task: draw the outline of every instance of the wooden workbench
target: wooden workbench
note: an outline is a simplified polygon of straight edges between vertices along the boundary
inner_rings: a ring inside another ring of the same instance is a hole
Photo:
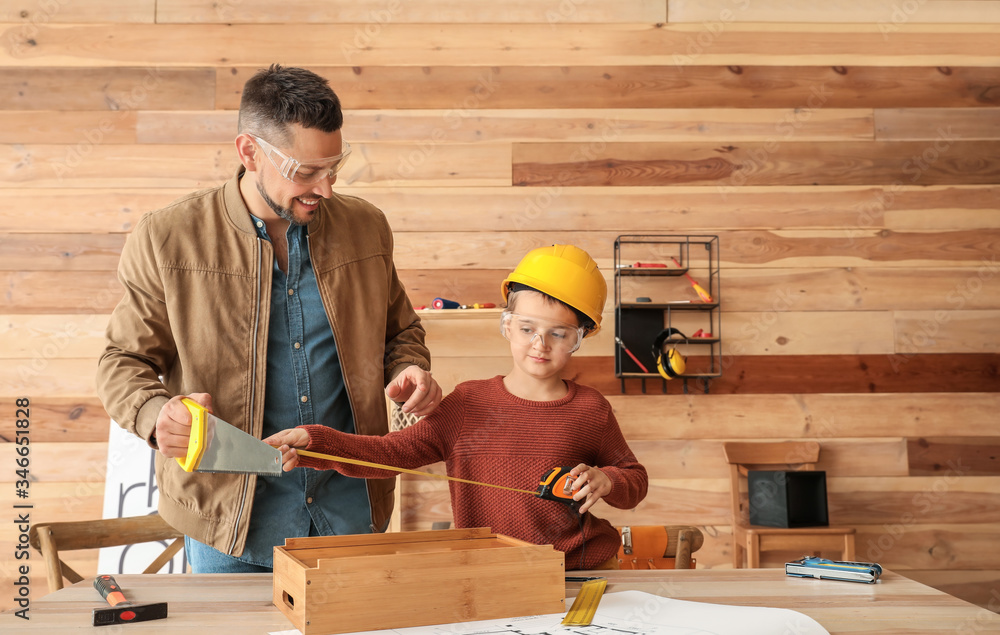
[[[635,589],[671,598],[723,604],[776,607],[797,610],[814,618],[832,634],[874,632],[885,635],[896,633],[938,635],[942,633],[969,634],[1000,633],[1000,616],[887,570],[877,585],[785,577],[782,569],[744,570],[618,571],[602,572],[609,580],[607,592]],[[116,577],[130,599],[139,602],[167,601],[170,610],[168,619],[119,627],[90,627],[92,610],[103,604],[90,579],[31,601],[30,621],[19,620],[10,611],[0,615],[0,633],[63,633],[90,629],[96,633],[216,635],[264,633],[294,628],[271,603],[272,579],[268,574],[206,574],[198,575],[122,575]],[[567,583],[567,592],[574,595],[580,583]]]

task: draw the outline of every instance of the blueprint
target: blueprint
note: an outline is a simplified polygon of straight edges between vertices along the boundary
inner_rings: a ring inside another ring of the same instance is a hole
[[[664,635],[773,635],[777,633],[791,633],[797,635],[829,635],[828,631],[811,618],[799,612],[787,609],[725,605],[672,599],[637,591],[624,591],[604,594],[591,625],[582,627],[562,626],[563,614],[521,617],[365,632],[365,635]],[[272,635],[295,635],[298,630],[290,630]]]

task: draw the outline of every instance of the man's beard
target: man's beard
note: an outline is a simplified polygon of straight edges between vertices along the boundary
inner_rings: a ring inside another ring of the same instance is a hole
[[[260,181],[256,182],[258,192],[264,201],[272,210],[276,215],[294,225],[307,225],[309,221],[302,221],[295,218],[292,210],[281,206],[268,195]]]

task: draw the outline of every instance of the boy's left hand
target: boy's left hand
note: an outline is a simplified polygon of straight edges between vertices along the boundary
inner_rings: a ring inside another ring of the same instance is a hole
[[[283,471],[287,472],[297,466],[299,457],[294,448],[304,448],[308,446],[309,440],[308,432],[301,428],[294,428],[281,431],[265,439],[264,442],[279,449],[282,454],[282,467]]]
[[[611,492],[613,484],[604,472],[595,467],[591,467],[581,463],[571,470],[574,480],[572,487],[575,491],[573,499],[577,501],[584,501],[578,510],[582,514],[588,510],[599,500]]]

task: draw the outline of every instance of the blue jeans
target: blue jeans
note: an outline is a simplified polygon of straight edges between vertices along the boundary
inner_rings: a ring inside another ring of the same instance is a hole
[[[185,544],[186,556],[193,573],[271,573],[273,568],[245,562],[221,552],[211,547],[185,536]]]

